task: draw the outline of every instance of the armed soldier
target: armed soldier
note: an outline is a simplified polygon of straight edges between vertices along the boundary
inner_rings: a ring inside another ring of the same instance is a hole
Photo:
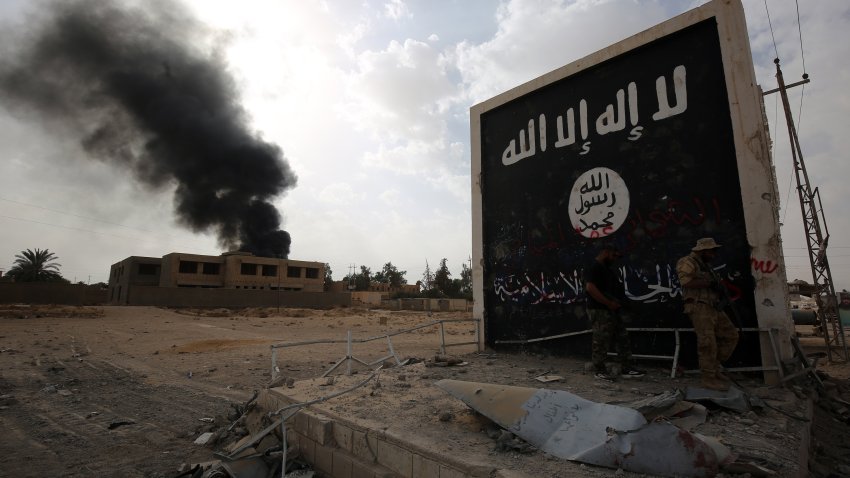
[[[620,313],[625,296],[623,287],[611,267],[621,256],[620,252],[613,244],[604,244],[600,249],[587,274],[585,286],[587,293],[587,311],[592,323],[592,359],[595,369],[595,378],[610,381],[615,378],[609,373],[605,364],[608,353],[616,343],[621,368],[620,375],[625,378],[637,378],[645,376],[645,372],[632,366],[629,336]]]
[[[691,319],[698,340],[698,354],[702,385],[706,388],[717,390],[729,390],[729,379],[720,372],[721,364],[730,357],[738,342],[738,332],[725,312],[725,294],[722,289],[722,285],[710,265],[716,255],[716,249],[722,247],[712,238],[700,238],[691,253],[678,261],[676,267],[684,299],[684,311]]]

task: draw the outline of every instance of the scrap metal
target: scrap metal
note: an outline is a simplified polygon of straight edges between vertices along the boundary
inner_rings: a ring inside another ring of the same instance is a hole
[[[502,427],[542,450],[560,458],[624,470],[668,476],[710,477],[716,475],[722,465],[734,460],[732,453],[717,440],[684,430],[668,422],[659,420],[649,423],[639,411],[630,408],[591,401],[565,391],[450,380],[440,380],[435,385],[489,418]]]

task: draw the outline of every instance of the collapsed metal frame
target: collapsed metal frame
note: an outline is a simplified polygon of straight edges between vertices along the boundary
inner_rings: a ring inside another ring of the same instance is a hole
[[[310,345],[346,343],[346,354],[320,376],[325,377],[342,365],[346,364],[346,375],[352,375],[352,363],[355,362],[366,367],[373,367],[389,359],[394,359],[397,365],[402,364],[395,352],[392,342],[391,337],[411,332],[428,327],[438,325],[438,331],[440,338],[440,353],[445,354],[448,347],[468,345],[476,345],[476,350],[480,352],[479,340],[481,327],[481,319],[471,318],[473,319],[441,319],[390,333],[370,337],[363,339],[353,339],[351,330],[349,328],[346,340],[316,340],[275,344],[271,344],[271,381],[273,382],[277,379],[280,372],[278,365],[278,349]],[[367,362],[353,355],[353,345],[357,343],[365,343],[386,338],[389,354],[371,362]],[[471,322],[475,323],[474,334],[474,342],[446,343],[444,322]]]
[[[807,74],[803,74],[803,80],[786,86],[780,66],[780,62],[777,57],[774,61],[776,68],[776,76],[779,87],[775,89],[764,92],[763,95],[779,92],[782,101],[791,147],[791,151],[809,257],[816,294],[815,299],[818,306],[818,314],[827,352],[827,358],[831,363],[838,355],[838,361],[842,361],[838,350],[833,350],[833,345],[843,348],[843,361],[850,361],[843,328],[840,318],[831,271],[826,253],[829,235],[818,187],[812,189],[803,158],[802,151],[788,100],[787,89],[810,82]]]
[[[672,355],[632,354],[634,358],[653,360],[672,360],[670,378],[675,378],[679,363],[679,356],[681,348],[681,332],[694,332],[694,328],[627,328],[627,332],[673,332],[675,337],[675,347]],[[770,341],[776,366],[740,367],[728,368],[724,369],[731,372],[760,372],[773,371],[778,373],[781,381],[785,382],[785,376],[776,339],[779,328],[760,328],[746,327],[738,330],[742,332],[762,332],[767,333]],[[507,344],[522,345],[593,333],[591,328],[578,331],[532,339],[512,340],[496,340],[495,344]],[[609,356],[617,354],[609,351]]]
[[[227,461],[231,461],[241,458],[240,454],[247,449],[254,446],[279,426],[281,435],[281,472],[280,477],[285,478],[286,474],[286,469],[288,448],[286,422],[302,409],[314,404],[321,403],[353,391],[363,386],[377,376],[382,367],[377,367],[370,376],[358,383],[350,387],[319,398],[303,402],[296,403],[285,406],[273,412],[269,412],[268,417],[279,416],[271,424],[253,436],[247,441],[228,453],[215,452],[214,455]]]

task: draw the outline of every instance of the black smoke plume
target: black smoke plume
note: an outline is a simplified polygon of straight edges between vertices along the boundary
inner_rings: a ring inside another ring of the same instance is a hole
[[[176,184],[175,209],[179,222],[196,231],[215,231],[222,247],[248,251],[260,256],[287,257],[290,246],[290,235],[280,228],[281,216],[270,201],[296,184],[296,179],[278,146],[268,143],[247,128],[247,114],[239,104],[236,85],[208,32],[178,4],[161,0],[139,2],[135,8],[112,0],[63,0],[49,3],[25,26],[3,36],[0,54],[0,98],[9,109],[35,111],[45,124],[58,124],[80,136],[82,146],[90,155],[132,169],[135,177],[152,188]]]

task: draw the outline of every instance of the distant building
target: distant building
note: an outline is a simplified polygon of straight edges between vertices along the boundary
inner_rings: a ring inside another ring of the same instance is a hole
[[[142,295],[149,298],[155,296],[168,298],[166,306],[172,304],[180,294],[173,289],[209,289],[304,292],[323,292],[325,263],[261,257],[245,252],[230,252],[215,256],[180,253],[166,254],[163,258],[132,256],[112,265],[109,278],[109,303],[114,304],[129,304],[148,305],[153,299],[143,300]],[[151,291],[152,288],[172,289],[167,297],[160,291]],[[199,294],[182,294],[197,303]],[[227,297],[235,297],[232,292],[228,292]],[[131,293],[134,288],[140,293]]]

